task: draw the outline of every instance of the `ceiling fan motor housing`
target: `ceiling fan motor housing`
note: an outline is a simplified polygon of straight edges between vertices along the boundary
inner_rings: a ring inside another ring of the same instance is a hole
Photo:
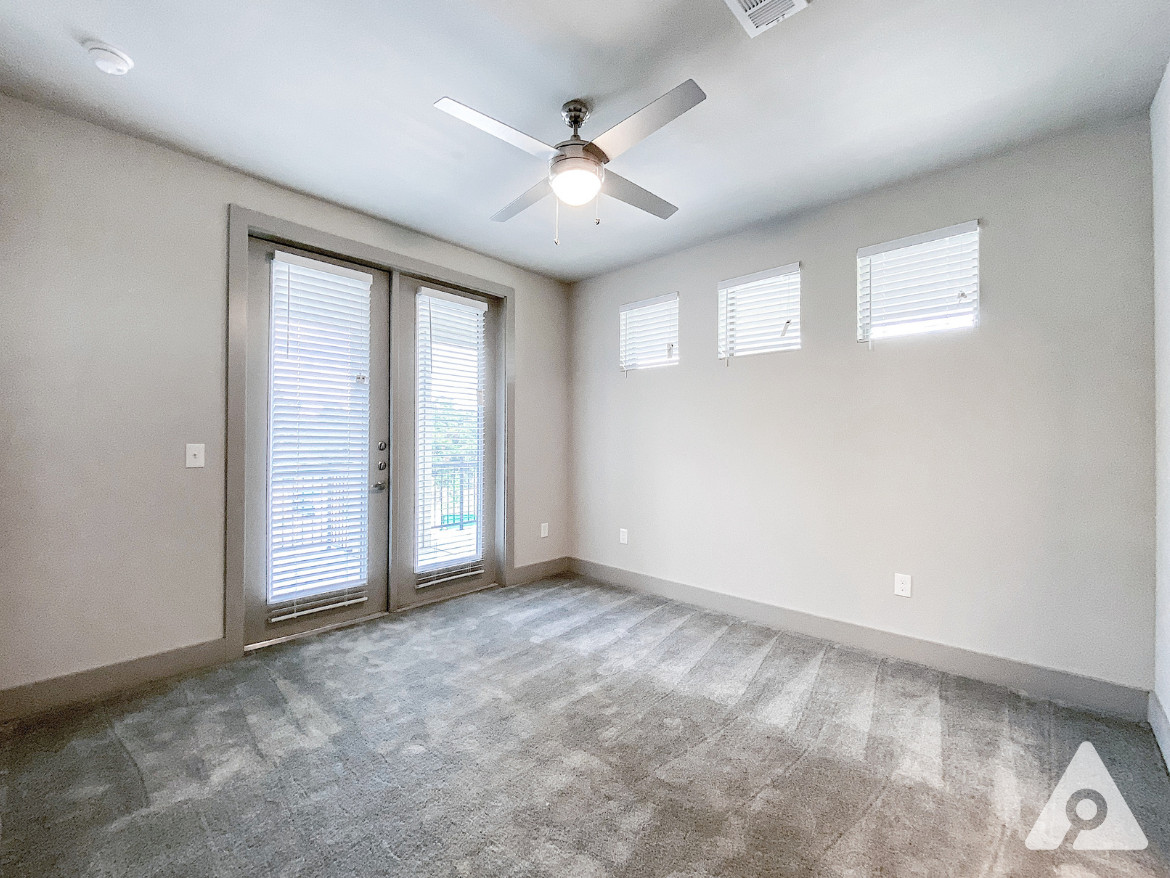
[[[551,158],[549,164],[549,175],[553,178],[566,171],[577,169],[585,170],[595,174],[602,180],[604,176],[604,161],[586,147],[590,145],[579,141],[567,141],[557,145],[558,154]]]
[[[577,139],[565,141],[556,145],[557,153],[550,160],[550,170],[560,162],[571,159],[581,159],[592,164],[601,165],[606,161],[603,156],[599,154],[599,150],[592,149],[590,144]]]

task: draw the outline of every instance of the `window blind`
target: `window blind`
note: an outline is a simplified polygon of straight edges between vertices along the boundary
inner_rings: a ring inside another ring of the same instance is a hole
[[[483,512],[486,364],[485,326],[487,305],[479,300],[424,288],[417,295],[417,380],[416,565],[418,586],[483,572]]]
[[[372,276],[296,255],[277,252],[272,263],[271,286],[268,490],[268,600],[274,620],[365,600],[368,570],[370,304]]]
[[[718,290],[718,354],[721,359],[769,352],[799,349],[801,345],[800,326],[800,267],[799,263],[720,283]]]
[[[678,292],[621,306],[619,332],[619,366],[624,371],[676,364],[679,358],[678,341]]]
[[[858,341],[977,326],[979,301],[979,227],[976,221],[858,251]]]

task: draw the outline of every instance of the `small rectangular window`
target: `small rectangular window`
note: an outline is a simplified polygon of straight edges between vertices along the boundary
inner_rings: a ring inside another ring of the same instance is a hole
[[[720,283],[718,290],[718,353],[720,359],[770,352],[799,349],[801,345],[800,322],[800,267],[799,263]]]
[[[620,308],[619,350],[620,368],[625,371],[677,364],[679,358],[678,343],[678,292],[654,298],[624,305]]]
[[[862,341],[954,329],[976,327],[979,315],[979,227],[976,221],[933,232],[858,250],[858,341]]]

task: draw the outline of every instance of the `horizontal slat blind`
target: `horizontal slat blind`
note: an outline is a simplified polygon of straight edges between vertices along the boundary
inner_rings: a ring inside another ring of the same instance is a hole
[[[921,236],[861,250],[858,254],[858,341],[977,326],[979,311],[979,226],[973,222]]]
[[[486,304],[476,299],[424,289],[417,296],[417,378],[416,569],[418,586],[483,572],[483,514],[486,354],[485,334]]]
[[[368,574],[370,295],[372,276],[278,251],[272,265],[270,392],[269,397],[268,604],[280,606],[274,613],[283,619],[304,609],[364,600]],[[336,601],[322,600],[321,595],[336,595]]]
[[[796,264],[742,278],[723,282],[719,285],[718,350],[720,359],[769,352],[799,349],[801,345],[800,324],[800,266]]]
[[[672,293],[667,295],[624,305],[620,308],[619,345],[619,366],[624,371],[676,364],[679,358],[678,341],[678,293]]]

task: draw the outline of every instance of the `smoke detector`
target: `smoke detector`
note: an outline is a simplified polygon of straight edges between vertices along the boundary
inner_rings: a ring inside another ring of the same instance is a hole
[[[83,46],[88,52],[91,59],[100,71],[111,75],[125,75],[134,65],[132,59],[122,51],[99,41],[91,41],[84,42]]]
[[[742,25],[749,36],[754,37],[808,6],[808,0],[725,0],[727,5]]]

